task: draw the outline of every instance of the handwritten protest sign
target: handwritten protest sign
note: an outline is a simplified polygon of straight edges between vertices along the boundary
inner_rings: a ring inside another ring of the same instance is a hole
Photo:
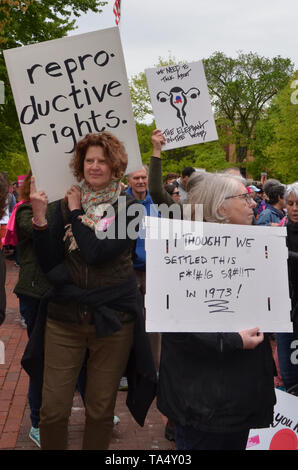
[[[274,410],[274,416],[273,423],[269,428],[259,429],[252,429],[250,432],[247,445],[247,450],[298,450],[298,397],[292,395],[283,391],[275,389],[277,401]]]
[[[259,326],[262,332],[280,332],[291,331],[289,290],[288,286],[286,232],[284,228],[261,227],[195,222],[147,217],[145,221],[146,227],[146,238],[145,242],[146,254],[146,331],[175,332],[231,332]]]
[[[152,107],[155,117],[156,125],[163,133],[166,139],[166,143],[162,149],[166,150],[216,140],[218,139],[217,133],[210,101],[207,84],[202,61],[185,64],[174,65],[163,67],[146,69],[145,71],[150,94]]]
[[[17,110],[31,167],[37,183],[37,187],[45,189],[50,201],[64,196],[67,189],[74,181],[69,166],[75,143],[88,133],[107,131],[113,133],[124,143],[129,157],[128,172],[139,169],[142,165],[133,115],[125,66],[118,27],[116,27],[90,33],[68,37],[4,51],[5,58]]]

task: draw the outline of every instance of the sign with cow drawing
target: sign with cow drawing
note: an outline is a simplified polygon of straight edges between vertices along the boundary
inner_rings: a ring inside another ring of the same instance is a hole
[[[156,123],[156,127],[162,131],[166,139],[166,143],[163,149],[167,150],[175,148],[217,140],[218,137],[210,101],[204,69],[202,61],[147,69],[145,70],[146,76]]]

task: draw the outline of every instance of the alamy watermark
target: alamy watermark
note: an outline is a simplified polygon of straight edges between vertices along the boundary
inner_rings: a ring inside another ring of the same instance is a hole
[[[291,103],[294,104],[298,104],[298,80],[293,80],[290,86],[290,87],[295,89],[296,90],[292,92],[291,97]]]
[[[293,365],[297,365],[298,363],[298,340],[293,340],[291,343],[291,349],[293,349],[295,350],[291,353],[290,358],[291,362]]]
[[[146,209],[141,203],[133,203],[126,208],[127,198],[121,195],[118,199],[117,215],[112,205],[108,206],[103,217],[95,224],[95,233],[98,239],[128,239],[135,240],[139,238],[143,239],[148,238],[152,240],[157,239],[167,240],[174,235],[178,239],[182,238],[185,234],[185,229],[188,233],[202,236],[203,224],[197,224],[203,221],[203,204],[178,204],[174,203],[170,205],[164,204],[152,204]],[[171,223],[167,224],[161,223],[164,219],[188,221],[182,229],[181,224],[175,225]],[[150,229],[145,224],[145,216],[154,217],[156,222]]]

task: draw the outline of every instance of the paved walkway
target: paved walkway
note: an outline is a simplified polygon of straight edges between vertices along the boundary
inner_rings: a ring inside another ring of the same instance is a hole
[[[5,363],[0,366],[0,449],[15,450],[38,450],[37,446],[28,438],[30,427],[30,411],[27,400],[28,382],[28,376],[22,368],[20,362],[27,340],[27,331],[21,326],[18,305],[18,298],[12,293],[18,277],[18,270],[13,261],[7,260],[7,275],[6,284],[7,306],[6,320],[0,328],[0,339],[5,345]],[[166,419],[159,413],[154,402],[148,413],[144,427],[140,427],[134,420],[125,405],[126,393],[122,391],[118,393],[115,413],[120,419],[120,423],[115,426],[110,450],[175,450],[175,445],[164,438],[164,431]],[[76,395],[74,399],[71,417],[69,424],[69,450],[76,450],[81,448],[82,437],[84,424],[84,409],[80,396]]]

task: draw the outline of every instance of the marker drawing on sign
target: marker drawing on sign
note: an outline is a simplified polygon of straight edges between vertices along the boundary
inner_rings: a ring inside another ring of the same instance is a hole
[[[268,259],[268,248],[269,247],[265,246],[265,258]]]
[[[186,113],[185,108],[188,101],[188,97],[192,99],[198,98],[200,94],[200,90],[194,87],[190,89],[186,92],[180,87],[173,87],[168,94],[167,92],[161,91],[156,96],[157,100],[161,102],[161,103],[170,102],[170,104],[176,111],[177,118],[180,120],[182,126],[184,127],[188,125],[186,121]]]

